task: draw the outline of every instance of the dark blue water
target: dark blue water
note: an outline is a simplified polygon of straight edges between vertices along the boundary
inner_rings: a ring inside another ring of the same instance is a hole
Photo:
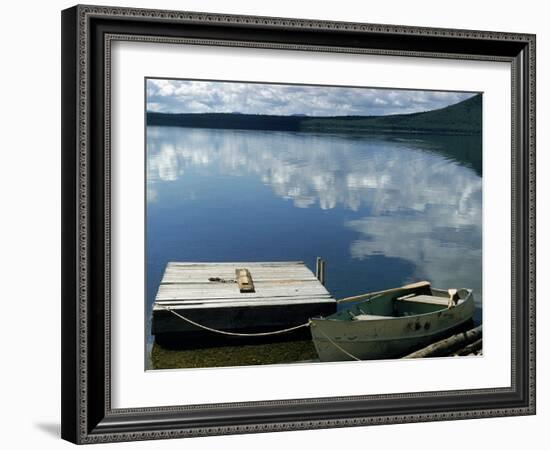
[[[478,307],[477,322],[481,317],[481,247],[482,213],[481,145],[479,137],[456,136],[328,134],[223,130],[168,127],[147,127],[147,311],[151,308],[166,263],[170,261],[256,261],[303,260],[313,271],[316,256],[326,259],[326,288],[337,298],[398,286],[406,283],[426,279],[439,288],[464,287],[473,288]]]

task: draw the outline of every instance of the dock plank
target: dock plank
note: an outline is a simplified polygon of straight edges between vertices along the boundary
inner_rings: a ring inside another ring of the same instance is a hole
[[[166,267],[162,282],[205,281],[212,277],[217,277],[225,279],[235,279],[235,271],[231,266],[221,267],[205,267],[189,269],[184,267],[172,267]],[[313,281],[318,279],[305,267],[297,267],[295,270],[286,268],[280,269],[277,267],[255,267],[242,265],[249,268],[255,280],[279,280],[283,279],[290,280],[297,280],[304,279]]]
[[[192,288],[182,289],[182,285],[161,285],[157,294],[157,300],[161,300],[167,298],[180,298],[178,299],[193,298],[226,297],[231,298],[243,298],[247,296],[251,296],[282,295],[290,297],[307,294],[314,295],[327,295],[326,291],[314,285],[300,287],[295,285],[287,286],[268,286],[258,283],[255,292],[243,292],[235,291],[235,286],[221,286],[212,288],[208,286],[196,285]]]
[[[298,299],[290,299],[283,297],[268,297],[261,299],[252,301],[249,299],[227,301],[227,299],[221,300],[214,300],[207,302],[196,302],[188,301],[176,302],[167,304],[163,303],[156,303],[153,310],[166,310],[166,308],[177,310],[183,309],[210,308],[218,308],[237,307],[252,306],[257,307],[275,305],[283,305],[321,303],[332,303],[331,299],[329,298],[323,300],[316,297],[306,297]]]

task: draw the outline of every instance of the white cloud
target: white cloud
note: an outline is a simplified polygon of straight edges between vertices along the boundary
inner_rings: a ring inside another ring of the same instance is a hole
[[[350,88],[338,87],[227,82],[154,79],[147,79],[147,109],[153,111],[180,113],[231,112],[281,115],[302,114],[318,116],[343,115],[379,115],[416,112],[440,108],[463,100],[473,95],[472,93],[364,88]]]

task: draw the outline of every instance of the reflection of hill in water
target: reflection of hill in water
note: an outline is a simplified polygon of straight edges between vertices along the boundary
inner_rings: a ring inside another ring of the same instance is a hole
[[[427,278],[439,286],[468,286],[479,290],[481,286],[481,179],[478,175],[481,169],[481,157],[474,158],[480,150],[474,136],[399,136],[320,135],[305,133],[242,131],[161,127],[148,127],[148,201],[155,201],[156,183],[173,181],[185,175],[187,170],[202,171],[206,174],[241,175],[255,175],[279,197],[291,200],[297,208],[320,208],[326,210],[347,210],[353,213],[342,219],[346,228],[357,233],[349,248],[350,255],[357,260],[379,255],[407,260],[415,266],[414,278]],[[469,161],[459,152],[466,147]]]
[[[422,136],[423,149],[436,153],[453,160],[462,165],[472,168],[480,177],[482,174],[482,135],[465,135],[461,136],[443,135],[431,135],[429,136]]]

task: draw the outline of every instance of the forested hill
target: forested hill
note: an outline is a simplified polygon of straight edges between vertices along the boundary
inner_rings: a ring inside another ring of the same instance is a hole
[[[174,114],[166,113],[147,112],[147,125],[231,129],[292,131],[339,132],[352,132],[356,131],[379,132],[425,133],[436,134],[467,134],[472,135],[481,133],[482,115],[482,99],[480,93],[473,97],[453,105],[430,111],[417,113],[381,116],[346,116],[316,117],[297,115],[290,116],[225,113]]]

